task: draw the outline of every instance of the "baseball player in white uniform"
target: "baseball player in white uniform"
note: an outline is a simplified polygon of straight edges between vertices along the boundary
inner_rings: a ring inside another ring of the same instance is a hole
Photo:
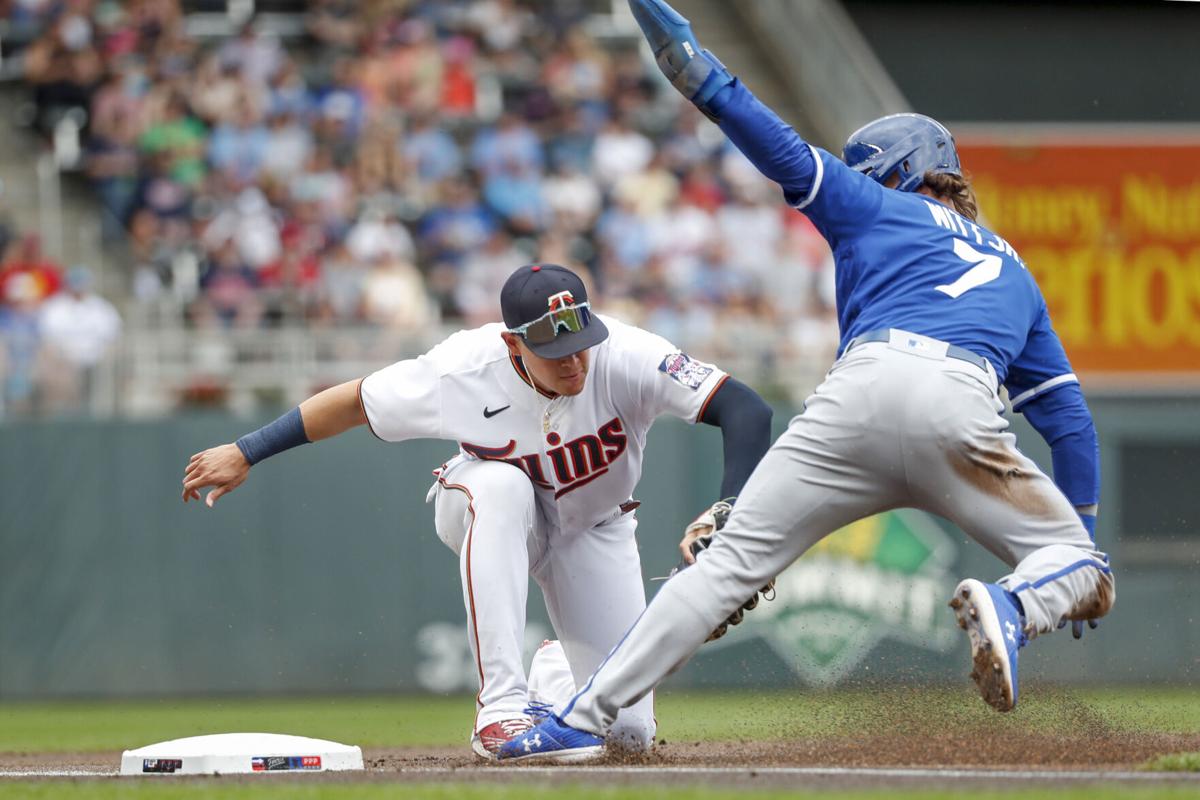
[[[663,414],[722,428],[725,458],[721,497],[735,496],[770,443],[770,408],[751,390],[712,365],[691,359],[661,337],[591,311],[584,283],[571,271],[557,265],[530,265],[513,272],[500,293],[504,321],[456,333],[421,357],[399,362],[366,377],[323,391],[257,432],[192,456],[182,484],[185,503],[209,486],[208,506],[244,481],[252,464],[283,450],[364,424],[386,442],[435,437],[458,442],[459,453],[439,468],[427,499],[434,502],[437,535],[458,555],[469,640],[480,680],[471,748],[486,759],[579,688],[645,608],[632,493],[639,478],[648,428]],[[541,588],[558,640],[539,649],[527,679],[522,664],[528,577],[532,575]],[[617,715],[608,741],[638,750],[651,744],[656,729],[650,693]],[[706,513],[688,531],[680,547],[691,561],[689,545],[711,520]]]

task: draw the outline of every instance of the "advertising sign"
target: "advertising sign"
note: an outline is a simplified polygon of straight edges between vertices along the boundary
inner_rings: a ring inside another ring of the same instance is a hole
[[[985,138],[968,133],[959,137],[960,156],[974,183],[985,224],[1013,244],[1039,282],[1057,330],[1077,372],[1092,377],[1143,381],[1153,374],[1170,381],[1200,378],[1200,136],[1132,129],[1126,132],[1086,129],[1075,133],[1031,131]]]

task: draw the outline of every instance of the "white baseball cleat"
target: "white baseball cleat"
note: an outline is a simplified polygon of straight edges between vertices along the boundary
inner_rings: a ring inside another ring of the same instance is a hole
[[[525,733],[533,726],[530,718],[522,716],[498,721],[487,725],[472,736],[471,746],[476,755],[487,760],[495,760],[504,744]]]

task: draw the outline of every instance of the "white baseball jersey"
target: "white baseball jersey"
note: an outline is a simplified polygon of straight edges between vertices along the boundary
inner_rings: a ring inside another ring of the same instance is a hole
[[[361,385],[362,404],[372,431],[386,442],[426,437],[455,440],[466,457],[507,461],[523,470],[534,485],[543,508],[555,508],[560,530],[584,530],[616,515],[621,504],[629,500],[640,477],[647,432],[656,417],[666,413],[696,423],[710,398],[727,376],[715,366],[692,359],[661,337],[603,315],[611,335],[591,351],[590,371],[580,395],[551,397],[536,389],[519,359],[511,357],[500,335],[506,328],[499,322],[454,334],[422,356],[393,364],[365,378]]]

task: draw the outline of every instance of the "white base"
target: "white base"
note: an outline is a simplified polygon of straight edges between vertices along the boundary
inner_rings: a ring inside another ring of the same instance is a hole
[[[326,771],[363,770],[364,766],[360,747],[298,736],[262,733],[232,733],[192,737],[162,742],[122,753],[120,775],[198,775],[260,773],[288,774]]]

